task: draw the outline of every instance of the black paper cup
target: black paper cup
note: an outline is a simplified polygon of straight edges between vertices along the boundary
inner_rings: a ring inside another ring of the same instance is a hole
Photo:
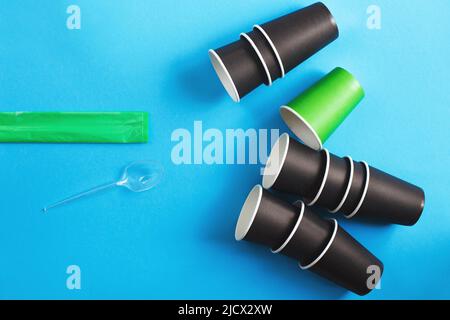
[[[350,187],[350,179],[353,175],[353,164],[351,160],[347,158],[341,158],[334,155],[330,155],[330,166],[329,171],[326,182],[323,189],[322,194],[316,203],[319,206],[327,208],[330,210],[337,208],[342,201],[348,194],[346,195],[347,189],[349,193]]]
[[[210,60],[220,80],[230,97],[236,102],[262,84],[267,80],[267,76],[255,51],[247,39],[240,39],[240,40],[218,49],[209,51]]]
[[[368,187],[367,194],[363,203],[357,214],[358,217],[363,217],[371,219],[375,219],[383,222],[409,226],[415,225],[420,218],[424,208],[425,196],[423,189],[385,173],[377,169],[367,166],[370,173],[370,180]]]
[[[216,50],[209,50],[210,59],[219,78],[231,98],[236,102],[263,83],[270,86],[276,79],[284,77],[286,73],[333,41],[338,37],[338,30],[334,19],[327,7],[321,3],[315,4],[262,25],[255,25],[252,32],[242,33],[240,40]]]
[[[380,278],[383,272],[384,267],[381,261],[377,258],[364,247],[344,230],[340,228],[336,220],[333,220],[334,226],[334,230],[330,239],[324,250],[311,262],[307,264],[299,263],[300,267],[304,270],[309,270],[349,290],[359,295],[367,295],[376,285],[371,283],[370,278],[374,269],[378,269]]]
[[[255,28],[252,32],[247,33],[246,35],[251,41],[254,45],[261,56],[262,62],[265,66],[269,74],[268,79],[269,81],[265,82],[266,85],[271,85],[274,81],[282,76],[281,69],[279,63],[275,54],[271,47],[270,43],[269,43],[262,32],[259,29]]]
[[[294,227],[289,235],[280,247],[271,251],[274,253],[280,253],[301,262],[303,264],[308,263],[316,258],[324,249],[329,241],[333,231],[330,223],[314,213],[302,202],[300,214]]]
[[[269,39],[276,49],[282,61],[284,72],[288,72],[338,38],[339,33],[337,25],[335,20],[331,13],[324,4],[319,2],[307,7],[264,24],[260,25]]]
[[[328,209],[331,213],[342,212],[348,220],[356,216],[368,218],[375,221],[411,226],[419,220],[424,210],[425,196],[424,191],[420,188],[369,166],[366,162],[354,162],[351,157],[340,158],[330,153],[325,149],[318,151],[312,149],[291,138],[287,134],[283,134],[275,144],[270,154],[264,171],[262,184],[265,189],[272,189],[294,195],[304,200],[308,206],[316,205]]]
[[[243,206],[236,226],[235,237],[238,241],[244,240],[260,244],[272,248],[276,248],[280,246],[289,235],[295,224],[298,219],[299,214],[299,210],[290,204],[283,201],[274,196],[269,192],[264,190],[259,184],[252,189]]]
[[[322,183],[327,160],[325,152],[318,152],[290,138],[288,134],[283,134],[278,140],[273,147],[264,170],[263,177],[263,188],[268,189],[272,188],[275,190],[288,193],[308,199],[313,199],[316,195]]]

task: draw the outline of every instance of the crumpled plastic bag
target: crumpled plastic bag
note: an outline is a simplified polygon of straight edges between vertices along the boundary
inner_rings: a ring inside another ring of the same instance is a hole
[[[0,112],[0,142],[17,143],[146,143],[148,140],[148,112]]]

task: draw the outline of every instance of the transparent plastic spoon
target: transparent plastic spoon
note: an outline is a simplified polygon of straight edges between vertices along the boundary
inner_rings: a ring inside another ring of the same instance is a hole
[[[48,206],[42,209],[44,213],[48,212],[51,209],[61,206],[78,199],[116,186],[125,187],[134,192],[143,192],[151,189],[159,183],[162,177],[163,169],[160,164],[150,161],[139,161],[132,163],[125,168],[121,178],[119,181],[104,184],[80,193]]]

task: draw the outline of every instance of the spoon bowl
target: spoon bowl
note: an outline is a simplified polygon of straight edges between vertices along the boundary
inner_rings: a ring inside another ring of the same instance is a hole
[[[160,181],[162,177],[163,173],[163,167],[159,164],[155,162],[149,161],[138,161],[133,163],[132,163],[125,168],[121,181],[118,184],[125,187],[134,192],[143,192],[148,190],[156,186]]]

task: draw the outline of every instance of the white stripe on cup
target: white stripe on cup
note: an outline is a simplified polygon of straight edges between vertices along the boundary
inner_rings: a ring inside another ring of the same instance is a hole
[[[298,219],[294,227],[289,236],[281,246],[276,250],[272,250],[272,253],[276,254],[282,252],[289,243],[295,234],[299,227],[304,215],[305,207],[304,203],[302,201],[301,205],[302,203],[301,211]]]
[[[365,162],[364,161],[362,162],[365,167],[366,171],[366,180],[364,189],[363,194],[358,205],[354,211],[350,214],[344,217],[348,218],[346,219],[350,219],[353,217],[358,213],[364,202],[365,198],[367,194],[369,184],[370,176],[370,170],[369,165]]]
[[[240,36],[244,37],[249,43],[252,47],[256,53],[259,59],[262,64],[267,77],[269,84],[267,85],[271,86],[272,84],[272,79],[269,71],[264,59],[263,59],[262,55],[256,45],[250,37],[245,33],[241,33]]]
[[[330,162],[330,155],[328,150],[326,149],[324,149],[324,150],[326,154],[326,166],[324,176],[321,185],[317,194],[313,200],[310,202],[306,204],[309,206],[311,206],[317,203],[318,199],[319,200],[324,188],[329,174]]]
[[[302,266],[300,262],[299,265],[302,270],[307,270],[311,268],[319,262],[327,252],[333,243],[335,238],[337,234],[338,228],[339,226],[337,220],[333,219],[332,219],[334,222],[334,230],[331,238],[329,242],[325,248],[322,252],[313,262],[306,266]]]
[[[281,70],[281,78],[284,78],[285,76],[285,71],[284,66],[282,62],[281,58],[274,44],[269,36],[262,27],[258,25],[254,25],[254,28],[256,28],[261,32],[268,42],[272,49],[275,55]]]
[[[350,174],[348,184],[344,195],[341,201],[338,206],[334,210],[330,210],[331,213],[337,213],[344,205],[346,200],[347,200],[351,187],[353,181],[354,173],[354,166],[353,159],[349,156],[347,156],[343,158],[345,158],[349,160],[350,164]]]

